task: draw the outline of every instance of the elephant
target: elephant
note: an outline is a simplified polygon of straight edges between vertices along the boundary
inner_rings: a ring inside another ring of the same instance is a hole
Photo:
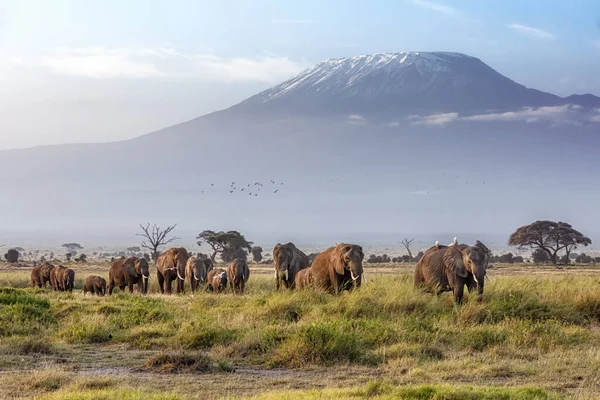
[[[189,255],[186,249],[182,248],[171,248],[159,256],[156,263],[157,269],[157,277],[161,294],[164,294],[165,290],[168,294],[172,294],[171,287],[172,281],[176,280],[176,291],[178,294],[184,292],[184,288],[186,265],[189,258]]]
[[[344,290],[350,290],[354,287],[360,287],[363,279],[363,269],[362,264],[364,257],[364,253],[361,246],[353,244],[346,244],[342,243],[326,250],[317,255],[311,266],[313,281],[316,287],[326,290],[335,294],[339,294]]]
[[[75,274],[74,270],[68,268],[64,268],[66,269],[59,271],[58,278],[60,280],[62,287],[62,291],[65,291],[72,292],[74,284],[74,280]]]
[[[296,288],[301,289],[305,288],[311,285],[313,281],[312,272],[312,268],[307,268],[300,270],[296,275],[295,282]]]
[[[54,267],[50,272],[50,281],[52,286],[55,291],[63,291],[65,290],[64,285],[64,280],[63,276],[67,268],[61,265]]]
[[[191,288],[192,292],[195,292],[201,285],[205,285],[207,282],[207,275],[209,271],[213,269],[213,261],[209,258],[202,258],[190,257],[186,264],[186,276],[189,281]]]
[[[465,285],[470,293],[476,289],[479,301],[484,291],[484,278],[488,278],[486,270],[491,254],[488,248],[478,240],[474,246],[459,244],[455,241],[451,246],[444,246],[437,244],[426,251],[415,267],[414,280],[415,287],[425,287],[438,294],[452,290],[456,304],[461,304]]]
[[[276,289],[279,290],[281,284],[290,289],[294,289],[296,285],[296,276],[299,271],[308,268],[310,264],[308,256],[297,248],[292,242],[285,244],[278,243],[274,248],[273,253],[273,257],[275,269]]]
[[[227,277],[231,288],[234,293],[240,294],[244,294],[245,285],[249,278],[250,274],[249,267],[247,263],[244,259],[238,258],[233,261],[227,268]]]
[[[209,286],[209,290],[218,293],[224,291],[227,287],[228,280],[227,273],[224,269],[220,268],[210,270],[207,276]]]
[[[121,258],[114,261],[109,270],[109,295],[111,295],[115,287],[119,287],[123,292],[127,286],[130,293],[133,293],[133,287],[136,283],[141,294],[147,294],[149,275],[149,264],[144,258],[130,257],[128,258]]]
[[[52,287],[51,278],[51,274],[53,269],[55,268],[53,264],[45,263],[34,267],[31,273],[31,283],[32,287],[44,288],[49,281]]]
[[[88,292],[96,295],[103,296],[106,294],[107,283],[105,279],[99,276],[91,275],[84,278],[83,292],[85,296]]]

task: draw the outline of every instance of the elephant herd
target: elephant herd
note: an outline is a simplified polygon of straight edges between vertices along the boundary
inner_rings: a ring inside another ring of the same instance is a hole
[[[67,291],[72,292],[73,288],[75,272],[71,269],[61,266],[56,267],[48,263],[44,263],[35,267],[32,271],[31,276],[31,282],[32,286],[45,287],[48,282],[55,291]]]
[[[288,288],[303,288],[310,285],[338,294],[345,290],[360,286],[365,279],[362,265],[364,254],[361,246],[350,244],[339,244],[318,254],[311,265],[307,256],[291,243],[276,245],[273,254],[275,267],[276,289],[283,285]],[[474,245],[459,244],[456,238],[449,246],[440,245],[438,241],[434,246],[424,252],[423,258],[416,264],[414,275],[414,287],[423,288],[438,295],[446,291],[452,291],[456,304],[461,304],[465,285],[470,293],[475,290],[480,300],[484,290],[484,279],[489,277],[487,273],[491,252],[483,243],[477,240]]]
[[[365,279],[363,268],[364,253],[362,247],[354,244],[338,244],[318,254],[311,264],[308,256],[291,243],[276,245],[273,251],[276,288],[301,289],[311,286],[336,294],[359,287]],[[414,280],[415,287],[422,287],[438,294],[447,291],[453,292],[456,303],[461,304],[465,285],[469,292],[476,290],[477,294],[483,294],[485,277],[489,279],[486,271],[491,254],[488,248],[478,240],[474,245],[459,244],[455,237],[454,242],[446,247],[437,243],[426,251],[415,267]],[[157,277],[160,293],[171,294],[174,281],[176,293],[184,293],[186,279],[192,291],[205,290],[220,293],[229,287],[233,293],[243,294],[250,275],[249,265],[242,259],[235,259],[226,269],[214,267],[213,261],[206,257],[191,257],[185,248],[173,248],[161,254],[156,261]],[[123,292],[127,287],[132,294],[135,285],[142,295],[148,292],[149,264],[144,258],[131,257],[115,260],[108,270],[108,282],[100,276],[87,276],[84,281],[84,294],[90,293],[99,295],[112,294],[114,288],[119,287]],[[75,272],[71,269],[46,263],[33,268],[31,275],[31,286],[45,287],[48,281],[56,291],[72,291]]]

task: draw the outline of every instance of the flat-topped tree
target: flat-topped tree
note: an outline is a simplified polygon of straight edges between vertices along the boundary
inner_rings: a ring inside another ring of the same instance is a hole
[[[211,258],[214,262],[216,257],[219,253],[223,262],[229,262],[236,258],[241,258],[246,259],[247,254],[246,249],[249,254],[252,250],[252,242],[246,240],[243,235],[236,231],[218,232],[209,230],[205,230],[197,236],[199,246],[205,243],[209,245],[212,249]]]
[[[141,247],[145,248],[151,251],[152,260],[156,262],[159,255],[159,247],[164,246],[181,238],[175,236],[169,237],[170,233],[176,228],[177,224],[170,226],[164,229],[161,228],[155,224],[151,227],[150,222],[145,226],[141,224],[139,225],[143,232],[135,235],[145,238],[141,243]]]
[[[559,251],[564,250],[567,256],[576,248],[581,245],[587,246],[592,243],[591,239],[585,236],[580,232],[575,230],[569,223],[549,221],[537,221],[519,228],[510,236],[508,244],[522,248],[528,247],[532,249],[544,251],[548,256],[550,260],[553,264],[557,264]]]
[[[81,249],[85,248],[78,243],[66,243],[61,246],[62,247],[63,247],[73,256],[77,255],[78,250],[83,250]]]

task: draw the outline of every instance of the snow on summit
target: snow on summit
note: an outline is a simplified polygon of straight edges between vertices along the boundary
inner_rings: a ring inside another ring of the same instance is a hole
[[[380,53],[344,58],[334,58],[320,62],[287,81],[262,92],[233,107],[232,110],[242,110],[246,112],[273,115],[330,115],[381,115],[387,118],[394,118],[399,115],[448,113],[474,114],[484,112],[497,112],[514,111],[524,107],[534,107],[570,104],[569,101],[554,95],[527,88],[502,75],[477,58],[465,54],[448,52],[402,52],[398,53]],[[584,99],[569,99],[574,104],[582,103]],[[585,103],[596,104],[595,98]]]
[[[440,52],[402,52],[398,53],[378,53],[370,55],[363,55],[347,58],[337,58],[326,60],[317,64],[311,68],[302,72],[292,79],[277,86],[265,93],[263,101],[274,99],[285,94],[293,89],[310,86],[316,87],[317,91],[335,88],[347,88],[361,83],[363,78],[376,73],[384,73],[393,76],[401,75],[403,71],[415,70],[422,74],[433,74],[452,70],[452,64],[458,59],[469,59],[480,62],[474,58],[460,53]]]

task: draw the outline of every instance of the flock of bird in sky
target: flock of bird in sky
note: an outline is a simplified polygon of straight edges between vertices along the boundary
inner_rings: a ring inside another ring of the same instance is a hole
[[[273,180],[269,180],[266,185],[257,181],[253,183],[241,184],[234,181],[230,183],[227,189],[230,195],[239,194],[257,197],[260,194],[268,194],[266,193],[278,194],[283,189],[284,183]],[[424,194],[440,194],[449,188],[457,187],[453,185],[437,186],[435,189],[420,191]],[[332,184],[341,183],[339,177],[323,181],[327,184]],[[479,185],[486,185],[486,181],[480,182],[464,182],[464,185],[478,186]],[[448,182],[445,177],[445,172],[441,175],[445,182]],[[215,189],[215,183],[211,183],[210,187]],[[460,176],[455,176],[455,179],[460,179]],[[204,195],[206,189],[200,192]],[[521,182],[522,186],[526,184],[525,182]],[[369,174],[365,174],[367,177]]]
[[[257,197],[259,193],[264,187],[265,193],[272,190],[274,195],[280,191],[280,187],[285,184],[282,182],[276,182],[273,180],[269,180],[270,187],[265,187],[264,183],[258,182],[251,183],[245,184],[235,184],[237,183],[232,181],[228,189],[230,194],[233,194],[237,192],[241,194],[247,194],[251,196]],[[215,183],[211,183],[211,187],[215,187]],[[202,190],[202,194],[205,192]]]

